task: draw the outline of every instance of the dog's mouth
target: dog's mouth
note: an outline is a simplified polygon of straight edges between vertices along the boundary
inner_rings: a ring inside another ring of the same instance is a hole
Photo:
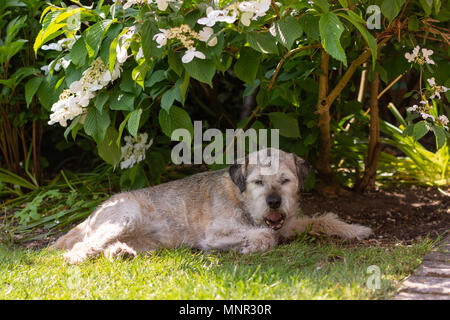
[[[276,230],[280,229],[283,225],[285,221],[285,215],[280,212],[271,212],[269,215],[264,218],[266,225],[274,230]]]

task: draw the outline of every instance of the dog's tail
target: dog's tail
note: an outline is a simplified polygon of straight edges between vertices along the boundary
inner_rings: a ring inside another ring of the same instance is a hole
[[[60,249],[71,250],[74,245],[79,242],[83,241],[84,238],[86,233],[86,225],[88,220],[85,220],[85,221],[81,223],[72,229],[67,233],[59,238],[54,244],[49,247],[52,249]]]
[[[312,233],[324,233],[328,235],[334,235],[349,239],[352,238],[356,238],[359,240],[366,238],[372,234],[373,232],[371,228],[356,224],[349,224],[339,219],[337,215],[330,212],[322,215],[317,214],[312,217],[303,217],[296,220],[293,229],[294,232],[300,233],[308,230]]]

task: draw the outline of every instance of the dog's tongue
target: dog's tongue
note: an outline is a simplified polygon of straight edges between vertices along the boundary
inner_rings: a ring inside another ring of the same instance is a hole
[[[281,220],[282,218],[282,216],[280,212],[275,212],[271,213],[271,214],[267,216],[267,219],[271,221],[272,222],[276,222]]]

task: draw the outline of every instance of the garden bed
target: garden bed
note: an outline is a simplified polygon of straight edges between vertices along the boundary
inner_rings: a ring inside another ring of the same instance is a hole
[[[403,185],[398,187],[393,187],[370,192],[363,195],[354,193],[349,196],[336,198],[325,198],[315,193],[305,194],[300,202],[304,213],[309,215],[319,212],[331,211],[337,213],[340,217],[349,222],[370,226],[374,231],[374,235],[364,243],[382,244],[387,245],[398,243],[410,244],[415,240],[419,241],[428,235],[433,239],[450,229],[450,197],[436,188]],[[448,187],[444,192],[448,194]]]
[[[450,188],[440,191],[436,188],[404,185],[399,187],[392,187],[369,192],[364,194],[353,193],[349,195],[336,198],[326,198],[314,192],[303,194],[300,201],[303,214],[312,215],[316,213],[334,212],[341,218],[350,223],[356,223],[371,227],[374,231],[374,235],[364,241],[343,241],[348,244],[360,246],[369,245],[381,245],[386,246],[398,244],[408,245],[423,240],[426,236],[435,239],[450,229],[450,197],[442,192],[449,193]],[[24,242],[19,245],[29,248],[42,248],[57,239],[61,232],[51,236]],[[39,232],[46,233],[44,229],[39,229],[34,232],[34,236],[38,236]],[[332,241],[343,242],[339,239],[332,239]]]

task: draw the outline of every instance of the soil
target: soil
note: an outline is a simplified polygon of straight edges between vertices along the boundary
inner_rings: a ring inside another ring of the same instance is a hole
[[[316,213],[333,212],[347,222],[356,223],[371,227],[375,234],[364,243],[387,245],[398,243],[408,244],[422,240],[428,235],[432,240],[450,230],[450,188],[444,188],[443,193],[436,188],[404,185],[402,186],[383,190],[373,191],[363,194],[352,193],[348,196],[335,198],[325,198],[315,193],[304,194],[301,201],[301,207],[305,215],[312,215]]]
[[[343,196],[336,198],[325,198],[317,193],[303,193],[301,200],[301,207],[304,214],[311,215],[318,213],[333,212],[348,223],[356,223],[371,227],[375,233],[369,239],[361,241],[356,240],[348,241],[333,238],[329,240],[352,246],[375,245],[389,246],[401,243],[406,245],[422,240],[427,236],[433,240],[450,230],[450,188],[445,188],[442,193],[436,188],[404,185],[399,187],[368,192],[364,194],[351,193],[347,196]],[[62,234],[57,234],[47,238],[20,243],[28,248],[41,248],[54,241]]]

